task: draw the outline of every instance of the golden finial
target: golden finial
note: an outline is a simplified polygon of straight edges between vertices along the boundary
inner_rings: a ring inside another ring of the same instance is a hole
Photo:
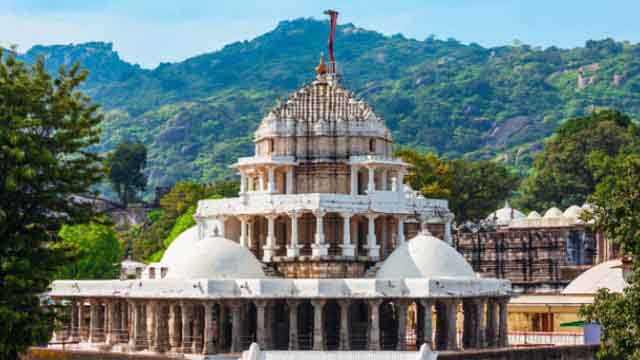
[[[317,74],[319,75],[323,75],[327,73],[327,68],[325,64],[323,52],[320,55],[319,65],[315,68]]]

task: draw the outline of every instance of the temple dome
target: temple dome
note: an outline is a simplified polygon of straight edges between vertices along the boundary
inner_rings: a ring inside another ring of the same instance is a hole
[[[544,217],[545,219],[552,218],[559,218],[564,216],[563,212],[559,209],[555,207],[552,207],[545,212]]]
[[[595,294],[600,288],[607,288],[613,292],[621,292],[628,285],[623,276],[623,266],[620,259],[605,262],[597,265],[584,272],[576,278],[563,290],[562,294]]]
[[[568,218],[574,218],[580,221],[580,217],[584,209],[579,206],[575,205],[572,205],[564,211],[563,215]]]
[[[487,216],[486,220],[490,221],[494,221],[498,225],[508,225],[512,220],[519,219],[524,219],[525,215],[520,211],[511,207],[509,203],[506,201],[504,207],[495,211],[488,216]]]
[[[376,278],[385,279],[408,278],[423,278],[454,277],[475,278],[475,274],[472,268],[467,262],[462,255],[458,253],[455,249],[443,241],[429,234],[421,233],[394,250],[383,263],[376,275]]]
[[[220,237],[209,237],[198,241],[197,232],[197,227],[192,227],[180,235],[168,248],[160,263],[161,267],[167,268],[167,279],[195,279],[199,278],[214,279],[231,279],[264,278],[265,274],[262,269],[262,265],[258,260],[249,250],[230,240]]]
[[[531,211],[527,216],[528,219],[540,219],[541,217],[541,215],[536,211]]]

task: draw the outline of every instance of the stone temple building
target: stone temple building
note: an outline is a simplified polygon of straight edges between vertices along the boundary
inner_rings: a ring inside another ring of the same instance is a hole
[[[457,350],[507,345],[507,305],[511,292],[510,281],[477,277],[469,263],[452,247],[451,224],[453,217],[445,200],[422,198],[402,182],[408,165],[392,156],[391,132],[369,106],[343,87],[333,65],[329,69],[321,60],[314,80],[282,101],[266,115],[255,133],[255,156],[240,158],[233,166],[240,173],[241,189],[237,198],[200,201],[194,217],[198,224],[180,235],[166,251],[160,262],[148,265],[139,279],[88,281],[61,280],[53,282],[49,295],[68,315],[52,342],[74,341],[65,347],[120,352],[147,352],[203,356],[244,351],[255,341],[261,349],[296,350],[404,350],[425,343],[436,349]],[[443,241],[431,235],[430,230],[443,236]]]

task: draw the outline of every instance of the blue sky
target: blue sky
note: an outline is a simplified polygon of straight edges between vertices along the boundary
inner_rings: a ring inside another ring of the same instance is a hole
[[[35,44],[66,44],[98,40],[112,42],[122,58],[145,67],[155,67],[158,63],[178,61],[199,54],[216,50],[233,41],[250,39],[274,28],[280,20],[307,17],[323,18],[322,11],[330,7],[340,10],[340,23],[351,22],[360,27],[379,31],[388,35],[401,33],[408,37],[423,39],[433,33],[439,38],[453,37],[465,43],[474,42],[487,46],[510,44],[515,38],[530,45],[570,47],[581,46],[586,40],[612,37],[618,40],[640,41],[640,0],[367,0],[340,1],[284,0],[209,0],[0,0],[0,46],[16,44],[22,53]]]

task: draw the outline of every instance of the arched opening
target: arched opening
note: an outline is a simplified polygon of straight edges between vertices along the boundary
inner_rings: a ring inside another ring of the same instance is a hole
[[[233,337],[240,337],[240,343],[242,349],[248,349],[252,343],[256,341],[257,337],[257,311],[256,307],[254,303],[250,302],[243,310],[241,313],[241,321],[244,331],[239,334],[232,334]]]
[[[390,301],[384,301],[380,306],[380,325],[379,323],[380,332],[381,350],[395,350],[398,342],[398,323],[396,307],[394,303]]]
[[[375,138],[371,138],[369,141],[369,149],[368,149],[370,154],[374,154],[376,151],[376,140]]]
[[[349,305],[349,312],[348,310],[349,317],[350,339],[350,350],[366,350],[368,342],[368,334],[369,308],[366,302],[362,301],[355,301]]]
[[[328,300],[323,309],[323,314],[324,324],[323,322],[325,345],[327,350],[338,350],[340,343],[340,308],[338,304],[335,300]]]
[[[272,312],[272,332],[273,336],[272,343],[273,350],[287,350],[289,343],[289,320],[288,316],[289,312],[288,306],[285,301],[278,301],[273,305]]]
[[[291,225],[289,219],[288,215],[279,215],[275,222],[275,241],[277,248],[275,256],[286,256],[286,247],[289,242]]]
[[[299,350],[311,350],[313,347],[313,340],[314,318],[314,308],[310,302],[307,301],[302,303],[298,307],[298,332]]]
[[[316,222],[315,216],[311,213],[306,212],[299,218],[298,227],[299,237],[298,242],[300,246],[300,255],[306,256],[310,256],[312,252],[311,246],[314,242]]]

